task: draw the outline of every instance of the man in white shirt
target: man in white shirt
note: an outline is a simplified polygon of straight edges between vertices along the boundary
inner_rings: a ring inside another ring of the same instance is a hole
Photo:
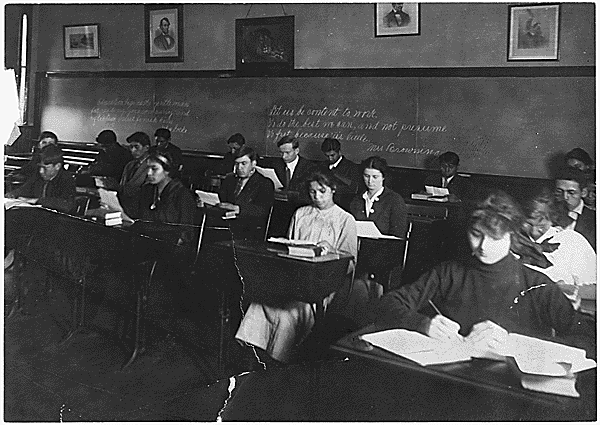
[[[304,158],[299,155],[300,149],[298,140],[290,136],[284,136],[277,143],[281,156],[281,160],[276,160],[274,164],[274,168],[278,178],[282,182],[284,190],[295,191],[306,197],[305,183],[310,175],[316,168],[311,161]]]
[[[577,169],[567,167],[560,170],[555,179],[555,195],[557,199],[565,203],[569,212],[569,216],[575,221],[567,228],[582,234],[596,251],[596,216],[594,211],[584,205],[583,198],[587,197],[587,181],[584,173]]]

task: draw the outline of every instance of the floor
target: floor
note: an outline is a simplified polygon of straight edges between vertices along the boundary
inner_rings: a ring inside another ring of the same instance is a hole
[[[175,327],[177,332],[168,331],[159,325],[149,326],[148,347],[145,353],[128,368],[120,370],[128,355],[119,346],[108,329],[117,316],[108,309],[98,311],[87,330],[78,335],[65,346],[58,345],[65,334],[64,325],[69,307],[66,296],[56,289],[49,297],[7,318],[10,307],[5,306],[4,363],[5,368],[4,421],[44,422],[77,421],[215,421],[216,412],[194,403],[194,393],[226,376],[254,368],[255,364],[247,352],[236,346],[223,374],[219,375],[217,363],[219,319],[216,309],[208,309],[192,318],[181,317]],[[9,293],[14,278],[11,268],[5,274],[5,293]],[[195,339],[203,348],[192,347],[189,342]]]

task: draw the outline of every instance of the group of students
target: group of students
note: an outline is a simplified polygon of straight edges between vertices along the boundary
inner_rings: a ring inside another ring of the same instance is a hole
[[[321,149],[328,160],[318,164],[301,157],[298,140],[286,135],[277,142],[281,158],[275,160],[273,167],[285,190],[301,192],[309,204],[295,210],[288,229],[288,238],[315,242],[326,252],[349,254],[352,258],[348,271],[350,289],[333,293],[323,301],[325,308],[339,309],[360,325],[374,321],[390,326],[416,329],[434,338],[445,339],[464,337],[475,343],[494,348],[504,341],[508,332],[516,331],[545,337],[555,334],[565,336],[582,335],[595,337],[594,319],[578,310],[577,284],[596,282],[595,211],[585,203],[590,191],[590,178],[568,155],[565,168],[556,175],[554,192],[541,193],[521,206],[503,192],[490,193],[469,216],[467,238],[472,255],[468,259],[445,262],[425,274],[413,283],[389,292],[379,299],[382,289],[372,290],[375,283],[364,277],[378,270],[364,270],[353,274],[358,256],[357,220],[373,221],[381,233],[404,238],[407,227],[407,207],[402,197],[384,184],[390,179],[386,160],[376,156],[365,159],[359,166],[342,155],[340,141],[330,138],[324,139]],[[155,135],[157,146],[151,147],[150,137],[138,131],[127,138],[132,159],[124,165],[119,177],[119,198],[126,213],[133,218],[170,223],[193,224],[196,201],[192,193],[178,179],[182,152],[171,144],[168,129],[158,129]],[[269,215],[274,199],[274,183],[256,170],[257,155],[239,132],[228,139],[230,151],[222,162],[222,172],[227,174],[221,186],[219,208],[233,212],[237,218],[231,227],[235,237],[256,237],[252,232]],[[239,341],[261,349],[272,359],[285,363],[293,361],[296,350],[313,328],[315,306],[298,301],[280,305],[250,304],[235,335]],[[33,198],[40,204],[64,211],[71,209],[76,185],[62,168],[63,159],[55,137],[46,147],[42,136],[34,157],[39,172],[20,188],[7,195]],[[423,183],[447,188],[456,201],[468,195],[473,190],[467,179],[456,174],[460,159],[455,153],[447,152],[439,157],[440,172]],[[355,194],[347,211],[336,204],[336,193]],[[441,315],[427,310],[430,301],[435,303]],[[190,243],[182,233],[176,245]],[[106,162],[100,157],[90,171]],[[52,199],[64,199],[65,203],[53,203]],[[106,147],[104,156],[112,155]]]

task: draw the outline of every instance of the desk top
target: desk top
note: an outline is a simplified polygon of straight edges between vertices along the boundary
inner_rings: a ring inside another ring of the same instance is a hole
[[[581,394],[581,398],[577,399],[532,391],[522,388],[518,375],[509,363],[495,361],[484,359],[476,359],[466,362],[438,365],[433,365],[425,367],[379,348],[374,346],[372,351],[361,350],[356,344],[357,336],[380,330],[372,325],[345,337],[332,345],[332,349],[342,353],[365,359],[379,365],[386,364],[400,371],[412,374],[418,374],[424,379],[440,379],[456,385],[462,385],[484,391],[490,391],[498,397],[506,397],[541,406],[546,406],[548,416],[543,416],[535,420],[549,419],[558,420],[549,413],[555,408],[575,418],[583,419],[595,417],[596,407],[596,369],[586,371],[578,374],[576,387]]]

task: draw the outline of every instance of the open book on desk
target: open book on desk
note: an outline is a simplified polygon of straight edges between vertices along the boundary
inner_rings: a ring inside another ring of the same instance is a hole
[[[270,237],[267,242],[279,244],[279,246],[274,248],[269,247],[268,250],[289,255],[293,257],[320,257],[323,253],[323,248],[309,241]]]
[[[520,373],[523,387],[533,390],[575,397],[579,396],[575,389],[575,373],[596,367],[596,361],[586,358],[585,350],[514,333],[510,333],[504,347],[497,351],[483,349],[467,342],[455,343],[444,343],[417,332],[401,329],[392,329],[363,335],[360,338],[373,345],[413,361],[423,366],[468,361],[474,358],[484,358],[503,361],[508,357],[513,357]]]
[[[401,240],[403,239],[392,235],[385,235],[381,233],[373,221],[356,221],[357,236],[362,238],[381,239]]]

